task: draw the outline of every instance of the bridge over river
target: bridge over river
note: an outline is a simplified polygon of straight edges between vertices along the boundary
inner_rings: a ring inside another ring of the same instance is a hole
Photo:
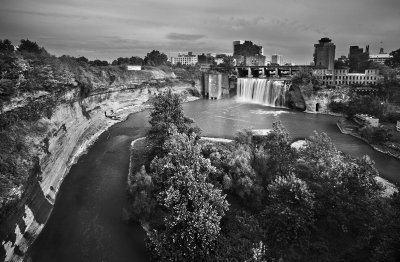
[[[235,67],[238,77],[249,77],[272,78],[284,78],[289,79],[293,75],[298,72],[302,71],[309,72],[314,68],[313,66],[305,65],[292,66],[284,65],[276,65],[254,66],[245,66],[240,65]]]

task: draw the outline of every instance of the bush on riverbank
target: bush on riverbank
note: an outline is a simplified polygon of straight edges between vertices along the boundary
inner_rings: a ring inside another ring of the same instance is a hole
[[[360,129],[359,134],[360,132],[361,137],[365,138],[369,143],[374,144],[380,144],[386,142],[390,140],[392,136],[391,131],[383,127],[382,127],[365,126]]]
[[[397,242],[392,240],[400,236],[399,220],[393,216],[400,214],[399,195],[395,194],[390,197],[382,197],[383,188],[375,179],[378,173],[369,157],[355,158],[343,154],[335,148],[327,135],[316,133],[307,140],[304,148],[297,150],[290,146],[291,138],[280,123],[275,123],[271,132],[264,137],[254,137],[250,131],[239,132],[233,143],[224,144],[205,142],[196,139],[196,135],[180,132],[171,124],[167,133],[162,129],[155,129],[164,138],[162,154],[145,161],[151,163],[142,177],[151,178],[156,206],[146,223],[149,227],[149,250],[156,254],[155,259],[182,261],[190,259],[213,261],[311,261],[395,261],[400,255]],[[168,117],[153,118],[152,126],[165,126]],[[179,105],[165,110],[178,110],[177,115],[183,120]],[[148,184],[141,186],[137,182],[135,190],[147,190]]]

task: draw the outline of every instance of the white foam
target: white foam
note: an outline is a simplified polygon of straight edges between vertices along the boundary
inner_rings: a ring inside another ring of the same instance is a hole
[[[270,115],[277,116],[283,114],[288,114],[292,112],[281,110],[265,110],[259,109],[257,110],[252,110],[248,111],[252,114],[263,115]]]

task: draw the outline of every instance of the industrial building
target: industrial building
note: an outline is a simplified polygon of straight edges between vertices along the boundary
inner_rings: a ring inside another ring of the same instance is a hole
[[[235,63],[236,66],[262,66],[266,65],[266,57],[262,55],[256,55],[252,56],[236,56],[235,59],[236,62]]]
[[[379,75],[379,69],[368,69],[363,73],[350,73],[348,69],[337,69],[333,70],[323,69],[314,69],[313,73],[316,77],[322,84],[327,85],[351,85],[356,84],[369,85],[373,85],[377,84],[380,79],[383,77]]]
[[[178,54],[178,56],[176,57],[172,57],[170,58],[170,62],[175,65],[179,63],[183,65],[195,65],[198,61],[198,56],[193,54],[192,52],[188,52],[188,54]]]
[[[250,41],[244,40],[246,41],[240,40],[238,41],[233,41],[233,55],[234,57],[239,56],[250,56],[263,55],[263,50],[262,46],[259,46],[254,44]]]

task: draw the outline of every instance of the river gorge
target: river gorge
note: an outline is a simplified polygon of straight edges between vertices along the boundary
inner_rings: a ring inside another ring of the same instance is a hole
[[[146,261],[146,256],[143,240],[144,232],[139,225],[126,225],[123,220],[122,209],[126,202],[126,180],[129,162],[129,145],[132,140],[144,136],[149,126],[148,122],[149,110],[137,113],[131,114],[125,122],[115,124],[102,134],[94,145],[78,161],[71,169],[60,188],[52,213],[42,232],[28,251],[28,256],[34,261]],[[184,104],[184,110],[186,115],[194,119],[196,123],[202,130],[202,135],[217,137],[232,138],[238,130],[245,128],[267,129],[272,127],[273,122],[280,120],[288,130],[292,138],[298,139],[310,136],[314,130],[327,133],[338,148],[344,152],[354,156],[369,155],[375,162],[382,176],[393,182],[399,182],[400,161],[386,156],[373,150],[370,146],[355,138],[340,133],[336,125],[337,118],[332,116],[306,113],[268,107],[261,105],[245,103],[232,99],[216,100],[200,100]]]
[[[51,118],[44,118],[28,128],[29,140],[39,154],[39,172],[38,179],[33,179],[28,189],[24,192],[18,205],[0,231],[5,261],[53,261],[142,261],[147,259],[143,240],[144,232],[139,224],[127,225],[124,221],[123,208],[126,204],[126,181],[129,163],[129,145],[134,139],[145,136],[148,126],[149,109],[148,99],[170,86],[174,92],[189,94],[188,101],[197,99],[190,94],[202,91],[199,82],[181,81],[173,74],[166,74],[159,70],[128,75],[107,87],[106,81],[100,81],[97,89],[89,96],[83,99],[76,99],[76,91],[64,94],[65,102],[58,105]],[[313,131],[327,133],[339,150],[354,156],[369,155],[375,162],[381,176],[393,183],[400,184],[400,161],[375,151],[367,144],[355,138],[341,133],[336,125],[337,117],[328,115],[315,114],[315,104],[329,102],[330,94],[315,95],[311,97],[303,97],[300,88],[292,88],[284,82],[261,79],[238,79],[237,88],[237,97],[218,100],[200,99],[183,105],[185,113],[201,128],[203,136],[226,138],[233,138],[238,130],[251,128],[256,129],[270,129],[273,122],[281,121],[295,141],[312,135]],[[298,109],[304,108],[307,112],[294,111],[287,108],[289,92],[291,101],[295,95]],[[148,81],[156,81],[155,86],[148,85]],[[25,107],[22,101],[13,105]],[[167,80],[168,84],[160,84]]]

